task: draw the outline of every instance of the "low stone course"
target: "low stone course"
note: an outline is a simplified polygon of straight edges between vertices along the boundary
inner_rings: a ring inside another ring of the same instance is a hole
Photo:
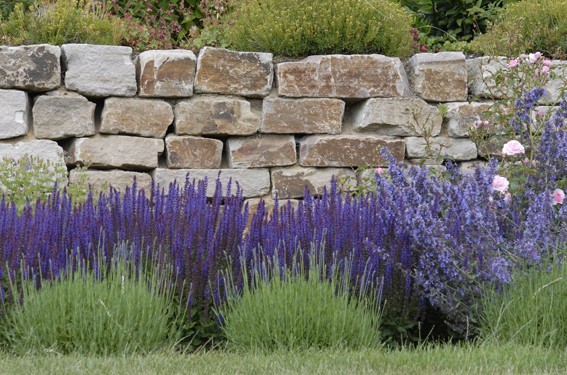
[[[15,90],[8,90],[0,89],[0,102],[2,106],[0,110],[0,139],[12,138],[28,134],[27,133],[29,128],[28,119],[30,108],[29,109],[28,95],[25,91]]]
[[[100,133],[107,134],[120,134],[135,135],[145,137],[163,138],[166,134],[167,128],[173,123],[174,117],[173,110],[170,104],[164,101],[160,100],[129,98],[109,98],[105,100],[103,112],[102,113],[102,121],[100,129]]]
[[[184,168],[220,168],[222,159],[223,142],[219,140],[207,138],[190,136],[178,136],[171,134],[165,138],[165,142],[167,153],[167,164],[168,168],[173,168],[177,169]]]
[[[292,165],[296,163],[296,153],[295,140],[292,135],[260,135],[242,138],[229,138],[227,143],[228,161],[229,168],[252,168],[282,166]]]

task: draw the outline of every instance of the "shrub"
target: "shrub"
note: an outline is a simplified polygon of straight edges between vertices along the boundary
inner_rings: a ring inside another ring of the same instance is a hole
[[[524,0],[507,6],[498,21],[484,34],[477,36],[471,44],[471,50],[494,56],[516,56],[525,51],[542,51],[548,56],[559,59],[567,59],[567,0]]]
[[[290,1],[268,0],[248,0],[241,3],[229,18],[234,25],[227,29],[227,40],[232,47],[240,50],[263,51],[285,56],[303,56],[312,54],[373,53],[404,57],[412,52],[411,26],[409,17],[401,5],[385,0],[348,0],[340,1],[318,0],[296,0]]]
[[[18,354],[54,352],[61,354],[75,353],[95,355],[124,354],[157,350],[166,346],[171,347],[181,338],[175,327],[175,320],[182,316],[171,302],[172,290],[169,283],[170,275],[157,264],[146,264],[147,268],[144,272],[131,261],[127,244],[118,244],[112,259],[106,261],[103,257],[99,257],[96,265],[91,267],[87,261],[78,259],[50,280],[21,280],[20,285],[12,283],[12,288],[22,291],[22,301],[7,308],[6,320],[0,325],[8,349]],[[38,290],[36,283],[42,284]]]

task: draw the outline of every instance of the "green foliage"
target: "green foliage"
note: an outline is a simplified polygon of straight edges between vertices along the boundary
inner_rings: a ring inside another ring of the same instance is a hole
[[[171,302],[171,297],[174,292],[165,280],[170,280],[171,271],[150,263],[136,269],[128,255],[128,244],[118,244],[114,257],[105,264],[101,255],[97,266],[92,268],[78,259],[73,267],[69,265],[64,274],[52,275],[52,281],[43,281],[40,290],[36,286],[37,280],[19,280],[10,284],[13,291],[21,290],[22,302],[6,307],[6,319],[0,326],[0,332],[8,349],[16,354],[53,352],[62,354],[69,353],[96,355],[123,354],[151,351],[170,347],[180,339],[175,321],[184,317]]]
[[[24,8],[25,9],[29,9],[29,7],[36,1],[34,0],[3,0],[0,4],[0,19],[7,19],[10,14],[14,9],[16,4],[21,3]]]
[[[385,0],[346,0],[340,1],[318,0],[245,0],[227,20],[234,23],[227,31],[226,38],[232,48],[239,50],[263,51],[285,56],[303,56],[315,54],[364,53],[378,53],[391,56],[405,57],[412,53],[411,20],[401,5]]]
[[[84,43],[108,45],[118,45],[124,37],[125,26],[119,18],[110,16],[104,11],[104,4],[90,0],[58,0],[54,2],[50,0],[39,0],[27,10],[22,3],[15,4],[13,10],[5,21],[0,24],[0,35],[2,35],[1,43],[14,45],[25,44],[37,44],[46,43],[56,45],[67,43]]]
[[[333,347],[347,347],[351,349],[370,347],[378,347],[380,343],[379,321],[380,317],[375,304],[370,297],[354,297],[349,292],[348,277],[341,277],[339,270],[334,266],[330,269],[325,265],[321,256],[309,255],[309,270],[302,262],[296,263],[295,270],[285,269],[280,271],[277,259],[262,261],[260,268],[265,271],[256,270],[252,275],[244,275],[244,289],[238,292],[232,285],[226,303],[217,311],[222,322],[222,330],[227,340],[228,348],[236,350],[286,350]],[[343,272],[347,275],[350,268],[347,264]],[[325,278],[330,272],[331,276],[329,280]]]
[[[471,49],[476,52],[494,56],[515,56],[525,51],[540,51],[553,58],[562,59],[567,59],[567,0],[524,0],[507,6],[501,16],[487,32],[475,38],[471,44]]]

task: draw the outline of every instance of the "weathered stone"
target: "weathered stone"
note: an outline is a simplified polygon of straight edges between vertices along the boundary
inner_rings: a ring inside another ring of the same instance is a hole
[[[156,97],[171,98],[188,97],[193,95],[193,85],[196,67],[196,58],[193,52],[188,50],[154,50],[142,52],[139,56],[138,60],[140,68],[140,73],[139,82],[140,86],[139,97]]]
[[[25,91],[11,90],[6,90],[0,89],[0,103],[2,103],[0,107],[0,139],[12,138],[27,134],[28,130],[28,116],[29,110],[28,95]]]
[[[127,136],[96,136],[91,138],[82,138],[74,139],[69,150],[69,164],[77,164],[88,165],[92,167],[135,169],[145,170],[158,167],[158,155],[164,151],[164,141],[160,139],[147,138]]]
[[[112,134],[123,134],[136,135],[145,137],[164,138],[168,127],[173,121],[174,117],[172,108],[170,104],[164,101],[159,100],[128,98],[109,98],[105,100],[100,131],[101,133]]]
[[[294,166],[289,168],[273,168],[271,174],[273,187],[272,192],[275,197],[276,193],[280,198],[303,198],[306,187],[310,194],[321,194],[325,186],[329,187],[332,177],[338,178],[349,177],[356,181],[355,173],[351,169],[345,168],[306,168],[298,166]]]
[[[473,125],[475,121],[484,119],[483,113],[489,110],[493,103],[483,102],[485,103],[471,102],[473,103],[465,102],[458,103],[447,103],[447,113],[444,120],[448,131],[448,136],[457,138],[469,136],[469,130]]]
[[[133,96],[137,93],[136,70],[131,58],[132,48],[123,46],[108,46],[81,44],[63,44],[62,49],[63,60],[67,69],[65,77],[65,85],[68,90],[77,91],[85,96],[94,97],[119,96]]]
[[[270,174],[268,169],[178,169],[174,170],[170,169],[158,168],[154,170],[153,175],[155,182],[166,189],[171,182],[175,181],[179,184],[184,185],[188,173],[190,180],[200,180],[207,178],[209,182],[206,193],[208,197],[213,197],[215,190],[215,182],[220,173],[220,181],[223,187],[223,193],[226,193],[226,188],[229,180],[232,180],[232,193],[235,192],[236,183],[238,183],[245,198],[252,197],[259,197],[268,194],[270,189]]]
[[[350,98],[387,97],[411,96],[406,73],[399,58],[392,58],[381,55],[375,54],[371,55],[339,55],[311,56],[301,61],[295,62],[278,63],[276,71],[278,91],[279,96],[296,97],[317,97]]]
[[[196,93],[213,93],[262,98],[267,96],[272,88],[273,76],[272,53],[246,52],[237,52],[219,48],[205,47],[200,52],[198,57],[194,88]]]
[[[300,140],[299,163],[302,166],[345,167],[355,167],[362,164],[366,164],[378,166],[387,164],[380,155],[376,149],[383,147],[387,147],[397,160],[403,160],[405,151],[404,140],[380,136],[368,135],[340,135],[336,136],[324,135],[314,135],[312,136],[307,136]]]
[[[508,60],[503,57],[477,57],[479,58],[469,59],[466,62],[468,77],[468,84],[469,94],[476,97],[480,97],[498,99],[502,98],[508,92],[502,90],[502,86],[496,87],[495,80],[491,77],[499,71],[507,68]]]
[[[477,148],[474,142],[473,142],[468,139],[460,139],[445,137],[436,137],[430,139],[430,153],[428,156],[426,143],[423,137],[409,137],[405,139],[408,158],[423,158],[440,153],[440,156],[444,157],[448,157],[458,161],[477,159]]]
[[[416,54],[408,61],[408,77],[412,88],[415,94],[427,101],[443,102],[454,101],[464,101],[467,97],[467,72],[465,56],[462,52],[441,52],[439,53],[424,53]]]
[[[0,46],[0,88],[13,88],[35,92],[40,92],[52,90],[60,86],[61,82],[61,66],[60,61],[61,51],[59,47],[50,45],[43,44],[41,45],[35,45],[15,47],[10,47]]]
[[[340,134],[345,107],[345,103],[341,100],[337,99],[320,99],[316,98],[302,99],[289,99],[283,98],[272,97],[263,100],[263,107],[261,132],[266,133],[300,133],[315,134],[319,133],[336,134]]]
[[[426,134],[433,136],[437,136],[441,130],[442,119],[438,109],[434,106],[428,104],[421,99],[415,98],[371,98],[353,107],[351,115],[352,119],[353,129],[357,131],[362,131],[371,130],[380,135],[399,136],[416,136]]]
[[[175,107],[175,132],[179,135],[250,135],[256,133],[260,127],[260,114],[254,112],[250,102],[246,100],[231,97],[221,96],[196,96],[191,99],[179,102]]]
[[[220,168],[222,159],[223,142],[215,139],[187,136],[168,135],[165,140],[167,155],[167,166],[170,168],[198,168],[207,169]]]
[[[296,153],[294,136],[290,135],[261,135],[242,138],[230,138],[227,143],[228,155],[229,168],[253,168],[291,165],[296,163]]]
[[[545,87],[547,91],[543,98],[539,101],[542,103],[549,104],[553,104],[561,99],[561,90],[565,89],[567,81],[567,61],[553,60],[552,63],[554,73],[556,77],[549,80]]]
[[[128,171],[114,170],[105,171],[97,170],[86,170],[72,169],[69,174],[69,185],[84,185],[88,186],[92,189],[93,193],[108,192],[110,187],[111,187],[123,193],[129,186],[131,188],[135,179],[138,192],[139,190],[145,190],[147,197],[151,188],[151,176],[146,173]]]
[[[55,139],[53,140],[74,137],[82,137],[96,134],[95,125],[95,104],[89,101],[84,97],[75,93],[69,93],[58,90],[36,98],[32,111],[33,115],[33,129],[35,138]]]
[[[465,173],[470,174],[474,173],[477,167],[485,168],[486,167],[488,163],[486,161],[476,160],[474,161],[466,161],[459,163],[459,168],[461,172]]]

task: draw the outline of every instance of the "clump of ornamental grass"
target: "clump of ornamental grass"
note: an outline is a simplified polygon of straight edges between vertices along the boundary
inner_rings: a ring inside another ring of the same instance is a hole
[[[172,347],[181,339],[176,320],[183,318],[182,309],[171,302],[175,284],[170,283],[172,268],[147,261],[137,268],[127,243],[116,244],[114,256],[110,259],[98,258],[96,265],[89,264],[89,260],[77,258],[64,269],[60,269],[47,280],[43,279],[41,272],[33,279],[20,278],[11,282],[12,295],[19,295],[18,301],[7,307],[3,303],[5,316],[1,324],[1,335],[7,350],[19,354],[52,352],[61,354],[76,353],[84,355],[99,355],[143,353]]]
[[[228,288],[226,302],[218,308],[218,313],[227,347],[233,350],[303,350],[313,348],[347,348],[356,350],[362,348],[377,348],[380,344],[380,314],[375,301],[363,293],[356,296],[352,294],[349,276],[352,262],[326,262],[314,245],[306,257],[309,268],[300,254],[304,252],[299,250],[290,268],[280,263],[277,257],[272,258],[260,256],[256,257],[256,266],[250,271],[243,271],[244,284],[242,288],[238,288],[233,284]]]

